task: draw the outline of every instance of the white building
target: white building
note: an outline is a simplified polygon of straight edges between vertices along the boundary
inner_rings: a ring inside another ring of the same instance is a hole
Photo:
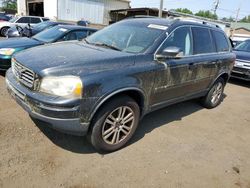
[[[129,8],[130,0],[17,0],[18,12],[19,15],[32,15],[48,17],[52,19],[55,19],[67,21],[77,21],[83,18],[95,24],[102,24],[106,25],[109,23],[110,19],[109,11],[116,9],[124,9]]]
[[[3,5],[3,0],[0,0],[0,7],[4,6]]]

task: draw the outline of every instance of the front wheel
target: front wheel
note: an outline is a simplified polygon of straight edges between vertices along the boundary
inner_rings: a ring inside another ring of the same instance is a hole
[[[5,37],[7,32],[9,28],[10,27],[3,27],[0,32],[1,36]]]
[[[139,105],[131,98],[127,96],[122,96],[114,99],[105,104],[101,110],[97,114],[94,119],[92,123],[92,129],[89,134],[89,139],[92,144],[97,150],[102,151],[106,151],[111,152],[119,149],[125,145],[130,139],[134,133],[138,125],[140,113]]]
[[[209,109],[214,108],[220,104],[222,102],[224,89],[225,85],[225,83],[224,79],[220,78],[214,83],[214,84],[209,91],[207,95],[203,98],[202,99],[202,105],[207,108]]]

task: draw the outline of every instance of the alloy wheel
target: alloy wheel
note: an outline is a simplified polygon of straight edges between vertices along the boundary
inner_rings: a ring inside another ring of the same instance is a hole
[[[214,89],[211,100],[212,103],[215,104],[220,100],[223,90],[223,86],[221,82],[218,82],[214,87]]]
[[[102,127],[102,137],[103,139],[106,143],[111,145],[115,145],[119,143],[125,139],[130,133],[134,125],[135,121],[135,115],[133,111],[130,107],[126,106],[121,106],[112,111],[106,118]]]

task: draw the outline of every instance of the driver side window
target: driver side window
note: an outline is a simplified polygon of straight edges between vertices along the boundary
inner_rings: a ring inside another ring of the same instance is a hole
[[[183,55],[184,56],[192,55],[192,52],[191,31],[190,27],[180,27],[170,34],[168,38],[164,43],[161,48],[160,52],[161,52],[165,49],[169,47],[175,47],[179,48],[181,52]]]

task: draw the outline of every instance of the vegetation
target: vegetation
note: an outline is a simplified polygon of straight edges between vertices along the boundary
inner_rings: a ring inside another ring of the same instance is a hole
[[[8,12],[9,10],[12,11],[17,11],[17,1],[15,0],[3,0],[3,7],[1,8],[3,12],[4,11]]]
[[[200,10],[199,12],[194,15],[198,16],[208,18],[216,20],[218,19],[218,16],[215,14],[214,14],[208,10],[206,11]]]
[[[250,15],[247,16],[240,20],[240,22],[250,23]]]
[[[174,10],[177,12],[188,14],[191,14],[192,16],[193,12],[192,11],[186,8],[181,9],[183,8],[179,8]]]

